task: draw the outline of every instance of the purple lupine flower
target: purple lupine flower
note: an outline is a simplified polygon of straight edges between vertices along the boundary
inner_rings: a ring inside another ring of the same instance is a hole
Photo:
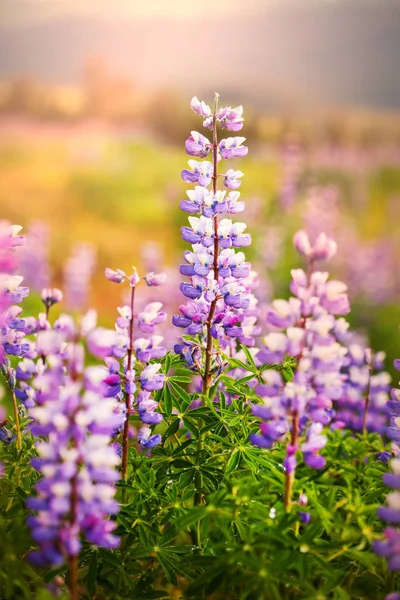
[[[157,286],[161,285],[165,283],[167,277],[166,273],[162,272],[157,274],[153,272],[151,272],[146,274],[143,278],[148,286]]]
[[[149,338],[137,338],[134,343],[134,347],[136,352],[137,359],[142,362],[149,362],[150,360],[159,359],[164,357],[166,353],[166,349],[160,345],[163,340],[162,336],[154,335]]]
[[[194,97],[191,105],[194,111],[205,119],[202,125],[213,131],[213,143],[194,131],[186,144],[187,153],[204,158],[212,151],[212,162],[189,162],[192,171],[184,170],[181,175],[185,181],[199,185],[187,192],[188,199],[180,202],[181,209],[190,214],[189,225],[181,228],[182,239],[193,245],[191,251],[185,251],[185,264],[180,265],[180,273],[190,279],[179,287],[188,301],[179,307],[180,314],[173,317],[173,324],[186,330],[186,334],[199,336],[200,341],[195,343],[185,339],[175,346],[175,350],[185,359],[190,369],[199,372],[206,367],[202,355],[202,348],[206,353],[210,338],[217,339],[221,349],[234,356],[236,352],[237,340],[244,344],[253,345],[255,336],[259,335],[261,329],[256,325],[257,313],[256,302],[253,292],[253,283],[250,279],[251,267],[243,253],[234,251],[251,244],[251,236],[245,232],[246,223],[235,223],[224,216],[236,214],[244,209],[244,203],[239,201],[240,193],[235,191],[240,185],[241,172],[229,168],[223,176],[224,185],[230,192],[219,190],[217,165],[221,158],[233,158],[246,155],[248,150],[243,144],[245,138],[235,137],[222,140],[218,145],[216,125],[237,132],[243,125],[242,107],[217,109],[217,94],[213,112],[208,114],[209,108]],[[209,361],[215,380],[221,371],[221,357],[217,354]],[[203,374],[203,385],[208,386],[211,380],[208,374]]]
[[[280,203],[284,210],[289,210],[295,203],[298,190],[302,166],[303,157],[300,146],[296,143],[292,142],[286,144],[282,153],[282,175],[280,187]],[[320,223],[318,223],[318,230],[320,230]]]
[[[243,126],[243,106],[241,105],[234,108],[228,107],[223,108],[219,109],[217,113],[217,117],[221,125],[221,127],[235,132],[239,131]]]
[[[152,435],[150,427],[142,427],[139,432],[138,436],[138,440],[141,446],[146,449],[149,450],[160,444],[162,442],[162,438],[160,434],[154,434]]]
[[[156,363],[152,363],[145,368],[140,375],[140,384],[142,389],[149,392],[157,390],[163,388],[165,376],[159,372],[161,365]]]
[[[206,161],[200,162],[193,160],[189,160],[188,163],[191,169],[191,170],[184,169],[181,173],[181,176],[184,181],[188,183],[197,183],[199,186],[206,187],[210,184],[213,172],[213,166],[211,162]],[[230,189],[236,189],[235,187]]]
[[[126,275],[121,269],[114,270],[107,267],[105,270],[105,275],[108,280],[115,283],[122,283],[127,276]]]
[[[87,338],[87,342],[88,348],[90,352],[94,356],[98,358],[104,358],[112,355],[114,347],[117,345],[118,336],[116,331],[110,330],[100,327],[92,330],[89,334]]]
[[[283,382],[280,375],[264,376],[267,384],[258,386],[257,391],[264,398],[271,411],[266,423],[260,426],[265,429],[266,424],[284,421],[289,416],[291,435],[284,464],[287,475],[292,475],[296,467],[297,451],[302,452],[305,465],[318,469],[324,468],[325,460],[318,452],[326,445],[327,438],[322,434],[323,426],[328,425],[332,419],[334,402],[342,397],[346,377],[342,373],[348,351],[336,338],[337,317],[349,311],[349,305],[344,284],[328,281],[328,274],[313,270],[315,261],[329,258],[336,249],[335,243],[323,236],[319,237],[320,242],[312,247],[306,234],[300,232],[293,237],[296,249],[307,258],[308,266],[307,273],[301,269],[293,270],[290,288],[294,296],[287,300],[274,300],[267,313],[267,323],[275,329],[264,337],[265,346],[257,355],[257,362],[282,362],[287,354],[297,359],[297,368],[292,381]],[[285,506],[290,505],[290,497],[285,498]],[[299,443],[299,436],[305,435],[305,441]],[[341,322],[339,329],[344,327]]]
[[[71,309],[81,310],[87,306],[89,300],[90,286],[90,281],[95,270],[96,258],[96,253],[94,247],[88,243],[81,243],[74,246],[71,255],[67,260],[64,266],[64,286],[66,305]]]
[[[185,146],[187,154],[193,156],[197,156],[201,158],[205,158],[209,153],[211,149],[211,145],[208,139],[204,136],[196,131],[192,131],[190,137],[186,141]]]
[[[27,285],[32,289],[39,291],[48,286],[50,279],[49,257],[50,227],[45,223],[37,220],[30,223],[27,233],[25,243],[19,252],[20,262],[19,270]]]
[[[224,178],[224,186],[228,189],[232,190],[236,190],[240,187],[241,183],[240,179],[244,174],[239,170],[230,169],[226,171]]]
[[[163,336],[153,335],[147,338],[141,337],[135,337],[135,325],[144,333],[154,334],[157,326],[166,320],[166,313],[160,311],[162,304],[158,302],[149,303],[137,314],[134,309],[135,289],[142,279],[150,287],[161,285],[166,280],[166,274],[150,272],[141,278],[134,267],[133,272],[129,277],[120,270],[116,271],[128,281],[131,288],[130,303],[119,308],[115,327],[116,341],[112,348],[112,358],[110,352],[106,360],[108,375],[102,379],[103,389],[103,396],[108,397],[114,397],[121,401],[119,405],[123,407],[124,421],[122,436],[121,454],[122,458],[122,477],[126,480],[127,468],[128,445],[130,434],[130,418],[135,407],[135,395],[140,420],[148,425],[158,425],[162,420],[162,415],[156,411],[158,404],[149,396],[151,391],[161,389],[164,383],[164,375],[158,372],[162,365],[156,363],[148,364],[149,360],[156,360],[162,358],[166,353],[166,349],[160,345],[163,340]],[[161,435],[155,434],[147,447],[153,447],[161,441]],[[141,368],[139,379],[141,391],[137,388],[136,382]],[[115,430],[115,436],[121,431]],[[112,280],[116,278],[112,274]]]
[[[199,101],[199,100],[196,96],[191,99],[190,105],[191,109],[197,114],[205,118],[209,117],[211,114],[211,110],[209,106],[203,101]]]
[[[141,331],[145,333],[154,334],[156,326],[166,320],[166,313],[159,310],[162,308],[162,304],[158,302],[152,302],[145,307],[137,316],[138,322],[138,326]]]
[[[372,354],[369,348],[363,348],[362,341],[355,339],[353,334],[347,331],[345,335],[341,334],[341,341],[348,349],[342,371],[346,377],[342,395],[334,403],[335,412],[331,427],[339,429],[345,428],[360,432],[369,431],[385,434],[388,423],[388,398],[390,379],[390,375],[383,370],[384,364],[384,353]]]
[[[41,293],[41,299],[47,309],[54,305],[54,304],[62,302],[63,296],[62,291],[57,288],[44,288]]]
[[[392,473],[386,473],[383,477],[383,482],[390,487],[396,490],[388,494],[386,501],[386,506],[378,508],[378,514],[381,519],[392,524],[398,525],[400,521],[400,460],[398,457],[390,461]],[[375,553],[386,558],[390,570],[395,571],[400,570],[400,532],[397,528],[389,527],[384,530],[384,540],[374,542],[373,546]],[[389,427],[387,431],[388,437],[394,441],[396,445],[400,442],[400,422],[399,418],[400,412],[400,389],[394,388],[391,393],[391,399],[387,402],[388,411],[391,417]],[[400,370],[399,360],[395,360],[395,369]]]
[[[221,154],[222,158],[226,159],[239,158],[247,155],[248,151],[247,147],[242,145],[246,138],[242,137],[234,137],[221,140],[219,144],[219,150]]]
[[[309,237],[304,230],[299,230],[294,237],[294,246],[298,252],[307,258],[314,260],[329,260],[337,253],[337,245],[335,241],[331,239],[324,233],[319,234],[314,243],[315,244],[311,244]]]
[[[46,440],[35,444],[40,457],[32,460],[32,466],[43,473],[44,477],[36,486],[37,496],[29,499],[27,505],[37,515],[28,517],[33,539],[40,548],[30,554],[30,559],[35,565],[58,565],[67,560],[69,556],[78,554],[81,547],[81,535],[90,543],[107,548],[115,548],[119,543],[119,539],[111,533],[117,524],[104,518],[118,511],[120,505],[114,500],[115,488],[113,484],[120,478],[116,468],[120,461],[110,443],[115,421],[115,399],[106,399],[91,391],[85,391],[78,382],[63,383],[60,379],[60,392],[30,411],[34,421],[32,432],[37,435],[46,436]]]

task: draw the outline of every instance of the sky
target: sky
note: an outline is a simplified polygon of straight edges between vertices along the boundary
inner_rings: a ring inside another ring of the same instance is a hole
[[[308,5],[319,4],[323,5],[342,4],[351,4],[367,5],[372,3],[389,4],[398,2],[398,0],[200,0],[73,0],[0,0],[0,16],[2,25],[18,25],[38,21],[42,21],[56,16],[75,15],[121,16],[127,18],[154,18],[185,19],[189,17],[200,17],[211,13],[216,16],[239,16],[254,13],[268,8],[273,9],[278,7],[303,4]]]
[[[400,53],[400,0],[0,0],[0,81],[25,76],[47,83],[75,84],[81,81],[85,61],[100,56],[111,71],[127,76],[141,86],[180,88],[184,93],[193,95],[220,89],[241,101],[251,98],[255,105],[265,106],[293,104],[332,106],[347,105],[400,110],[400,79],[398,73]]]

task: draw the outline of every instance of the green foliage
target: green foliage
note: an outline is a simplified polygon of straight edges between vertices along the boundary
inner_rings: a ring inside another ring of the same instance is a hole
[[[124,488],[125,500],[117,517],[121,546],[115,551],[94,548],[85,543],[79,559],[80,598],[98,600],[150,600],[155,598],[258,600],[326,599],[355,600],[382,598],[400,584],[399,576],[388,575],[385,562],[372,552],[370,543],[381,535],[382,525],[376,515],[377,507],[384,503],[387,490],[381,479],[387,467],[374,458],[385,447],[378,435],[358,436],[337,431],[328,433],[329,441],[324,451],[327,461],[326,467],[319,472],[300,464],[296,472],[292,510],[286,514],[283,505],[284,473],[282,465],[285,449],[279,444],[268,452],[249,444],[249,434],[258,430],[258,423],[251,413],[251,404],[260,401],[251,386],[251,379],[260,378],[265,368],[280,369],[290,380],[293,366],[291,358],[282,365],[269,365],[259,370],[247,350],[245,362],[230,358],[230,367],[245,369],[249,375],[238,379],[223,374],[224,391],[214,389],[212,399],[189,392],[186,387],[192,374],[175,355],[168,354],[162,364],[168,383],[157,395],[164,416],[163,444],[153,449],[149,457],[133,444],[130,449],[128,482],[119,484],[120,499]],[[9,600],[15,598],[45,600],[50,597],[45,585],[57,579],[64,594],[68,575],[65,566],[55,571],[32,569],[25,557],[33,546],[25,522],[28,513],[25,503],[37,476],[29,465],[29,457],[35,454],[32,437],[25,432],[23,449],[18,457],[14,444],[2,445],[0,459],[6,466],[6,475],[1,479],[0,524],[2,539],[0,546],[0,597]],[[307,509],[296,504],[301,491],[309,497]],[[310,524],[304,524],[298,514],[305,510],[311,514]]]

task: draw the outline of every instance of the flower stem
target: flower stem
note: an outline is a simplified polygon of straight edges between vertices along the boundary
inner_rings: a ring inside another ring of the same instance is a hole
[[[68,561],[69,569],[69,591],[71,600],[78,600],[78,556],[75,554],[71,554]]]
[[[295,470],[285,474],[285,482],[284,505],[286,512],[290,512],[293,486],[295,478]],[[299,431],[299,414],[298,410],[294,410],[291,412],[292,420],[292,426],[291,439],[290,443],[292,447],[296,448],[298,443]],[[307,263],[307,286],[310,287],[312,277],[314,270],[314,261],[312,258],[308,258]],[[307,317],[304,317],[299,324],[302,329],[306,329]],[[298,362],[301,360],[304,350],[304,344],[296,358]]]
[[[213,340],[211,333],[211,328],[217,302],[217,297],[211,303],[206,325],[206,343],[204,372],[202,378],[202,395],[208,395],[211,379],[210,375],[212,358]],[[213,166],[213,173],[212,177],[213,185],[213,194],[215,195],[217,191],[218,169],[218,148],[217,125],[217,111],[219,94],[216,92],[214,100],[212,128],[213,136],[212,148]],[[194,505],[201,504],[202,500],[201,490],[202,484],[202,477],[199,470],[201,455],[203,448],[203,437],[200,433],[198,440],[196,455],[196,465],[195,485],[196,491],[194,499]],[[219,269],[218,264],[219,245],[218,240],[218,217],[216,214],[213,219],[214,231],[214,247],[213,266],[214,280],[218,281],[218,273]],[[198,546],[200,542],[197,529],[196,536]]]
[[[126,481],[127,477],[128,458],[129,440],[129,422],[131,414],[131,393],[126,391],[125,405],[126,403],[126,417],[123,430],[122,441],[122,459],[121,476],[123,481]],[[134,309],[135,287],[132,287],[130,304],[131,314],[129,324],[129,346],[127,352],[127,373],[130,372],[132,365],[133,343],[134,337]],[[122,491],[123,503],[125,500],[125,488]]]
[[[16,435],[16,444],[18,452],[20,452],[22,448],[22,438],[20,424],[18,409],[17,401],[14,389],[10,392],[12,393],[12,397],[14,414],[15,423]]]
[[[363,417],[362,430],[362,434],[364,437],[367,433],[367,421],[368,413],[370,402],[371,388],[372,366],[372,356],[371,358],[371,362],[368,363],[369,374],[368,375],[368,381],[366,390],[365,405]]]
[[[211,334],[211,328],[217,301],[216,297],[211,303],[206,326],[207,334],[205,364],[203,378],[202,393],[207,394],[210,384],[210,373],[213,341]],[[215,94],[214,103],[212,128],[213,136],[212,150],[213,160],[213,173],[212,177],[213,185],[213,194],[215,195],[217,191],[218,165],[218,148],[217,125],[217,119],[218,93]],[[218,239],[218,217],[216,214],[213,219],[214,229],[214,247],[213,266],[214,280],[218,281],[219,272],[218,261],[219,248]]]
[[[286,473],[285,478],[285,488],[284,505],[286,512],[290,512],[291,505],[292,491],[295,478],[295,471],[291,471],[290,473]],[[299,424],[299,416],[298,411],[292,411],[292,425],[291,440],[290,442],[292,447],[296,447],[298,442]]]

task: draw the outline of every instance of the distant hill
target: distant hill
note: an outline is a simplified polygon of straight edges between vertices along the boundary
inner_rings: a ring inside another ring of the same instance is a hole
[[[114,69],[135,79],[138,84],[151,87],[165,85],[182,88],[188,94],[211,92],[215,89],[227,91],[231,97],[250,101],[258,107],[301,106],[360,105],[381,108],[400,108],[400,3],[395,0],[366,3],[348,0],[338,3],[321,1],[308,6],[301,4],[271,8],[240,19],[236,17],[188,21],[144,20],[138,21],[89,17],[65,17],[46,22],[11,28],[0,27],[0,78],[8,78],[20,74],[28,74],[47,81],[68,82],[78,81],[86,58],[95,54],[103,56]]]

